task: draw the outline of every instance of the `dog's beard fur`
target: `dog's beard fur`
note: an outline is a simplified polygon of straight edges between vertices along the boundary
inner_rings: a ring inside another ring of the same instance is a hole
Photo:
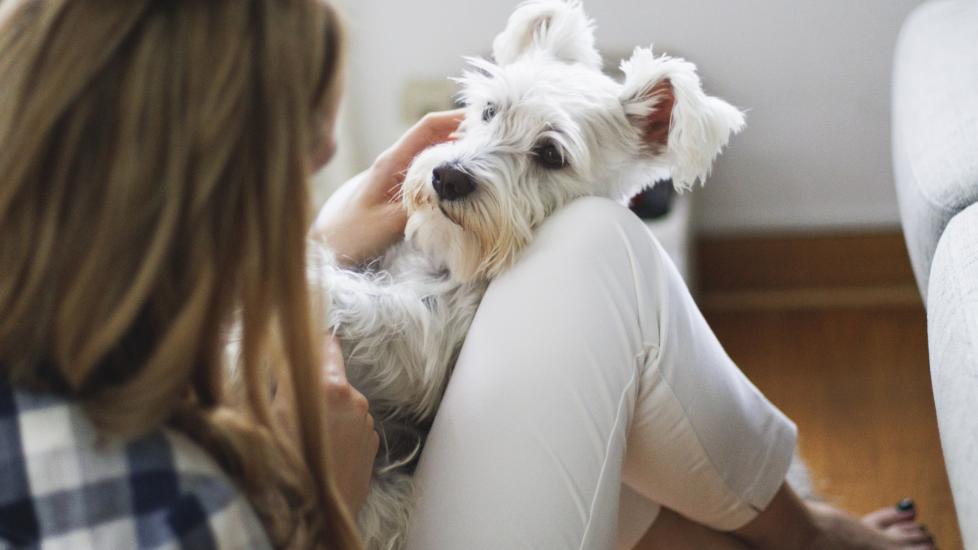
[[[442,162],[440,149],[436,147],[421,154],[412,165],[404,184],[405,205],[409,215],[404,237],[423,253],[440,261],[457,281],[487,280],[496,276],[512,263],[519,252],[531,240],[534,221],[526,212],[529,199],[519,206],[519,200],[500,192],[501,187],[482,186],[474,196],[458,201],[440,201],[430,186],[431,171]],[[465,166],[483,181],[490,181],[492,172],[483,169],[473,161]]]
[[[403,202],[409,216],[404,241],[364,272],[342,268],[329,258],[311,263],[311,283],[323,292],[328,325],[340,337],[350,381],[368,398],[382,438],[372,488],[359,520],[368,549],[399,548],[406,530],[412,501],[411,470],[460,348],[488,281],[505,271],[532,240],[534,231],[551,213],[577,197],[592,195],[621,200],[665,175],[681,190],[705,179],[715,156],[743,123],[742,113],[720,100],[704,95],[692,64],[639,49],[622,66],[626,78],[620,83],[602,73],[590,22],[577,2],[542,0],[521,4],[493,45],[495,61],[470,59],[471,69],[460,79],[463,99],[468,106],[458,140],[429,148],[413,161],[402,187]],[[475,191],[449,201],[439,197],[432,182],[434,169],[445,164],[471,177]],[[542,146],[553,145],[562,163],[547,163]]]

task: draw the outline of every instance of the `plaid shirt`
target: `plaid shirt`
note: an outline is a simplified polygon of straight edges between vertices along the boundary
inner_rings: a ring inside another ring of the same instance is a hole
[[[127,443],[98,433],[75,404],[50,395],[38,395],[14,389],[0,377],[0,548],[122,550],[132,548],[182,548],[193,549],[268,548],[268,542],[256,516],[241,493],[205,453],[184,436],[166,429]]]

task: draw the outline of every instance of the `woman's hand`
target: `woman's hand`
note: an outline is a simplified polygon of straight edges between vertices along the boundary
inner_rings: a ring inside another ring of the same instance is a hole
[[[365,502],[372,476],[373,466],[379,447],[379,435],[374,429],[374,420],[369,412],[367,399],[348,382],[342,357],[338,343],[332,338],[328,338],[326,343],[323,388],[326,410],[325,426],[328,440],[329,463],[336,486],[354,518]]]
[[[339,345],[332,337],[327,336],[324,348],[324,361],[322,382],[323,398],[325,403],[323,429],[325,434],[330,472],[340,496],[354,518],[364,504],[372,476],[373,466],[379,447],[379,436],[374,427],[374,420],[369,411],[369,404],[364,395],[351,386],[346,376],[345,366]],[[280,386],[273,397],[272,409],[277,419],[292,437],[298,437],[294,420],[294,397],[287,387]]]
[[[335,192],[319,213],[312,229],[313,235],[321,237],[343,263],[355,265],[379,255],[402,237],[406,221],[406,214],[400,201],[400,188],[409,165],[420,152],[434,145],[451,140],[463,117],[462,109],[428,114],[404,134],[399,141],[378,157],[370,168],[352,179]]]

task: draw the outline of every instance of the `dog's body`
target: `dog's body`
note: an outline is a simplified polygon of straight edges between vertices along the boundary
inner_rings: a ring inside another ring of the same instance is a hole
[[[374,483],[359,521],[369,549],[396,548],[402,544],[411,509],[411,471],[487,282],[510,266],[533,237],[533,230],[554,211],[579,196],[594,195],[623,200],[665,174],[682,190],[707,177],[713,160],[744,120],[740,110],[703,93],[693,65],[640,48],[623,64],[624,83],[602,74],[591,23],[577,2],[546,0],[521,4],[493,45],[494,61],[470,60],[473,70],[460,79],[468,109],[459,140],[433,147],[414,160],[402,188],[409,218],[404,241],[367,270],[361,272],[340,267],[325,251],[310,262],[312,283],[322,290],[329,327],[340,337],[350,381],[368,398],[381,436],[381,449],[375,467]]]
[[[486,285],[484,281],[462,282],[452,279],[446,271],[407,242],[396,246],[366,272],[351,271],[336,264],[327,252],[315,255],[310,263],[312,278],[316,285],[327,290],[324,294],[329,327],[339,336],[350,383],[368,398],[381,440],[371,489],[359,519],[360,528],[369,549],[398,547],[411,512],[411,473],[428,427],[435,413],[449,375]]]

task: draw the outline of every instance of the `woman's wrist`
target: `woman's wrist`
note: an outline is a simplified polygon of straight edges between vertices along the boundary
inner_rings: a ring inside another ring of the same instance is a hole
[[[320,211],[313,226],[312,235],[322,240],[336,255],[338,261],[347,265],[359,265],[381,255],[401,238],[406,220],[406,215],[399,201],[378,191],[390,185],[387,180],[391,177],[379,158],[373,165],[344,184],[333,194]]]

